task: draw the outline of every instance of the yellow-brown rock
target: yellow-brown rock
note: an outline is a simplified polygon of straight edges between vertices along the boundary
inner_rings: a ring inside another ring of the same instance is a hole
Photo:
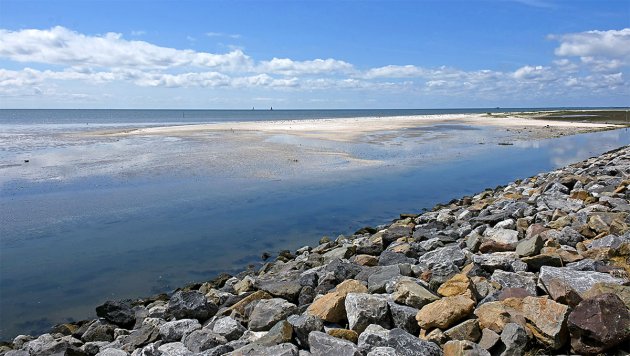
[[[360,265],[365,266],[374,266],[378,265],[378,258],[374,256],[362,254],[361,255],[357,255],[354,260],[354,262]]]
[[[350,279],[338,284],[334,291],[345,297],[349,293],[367,293],[368,291],[367,287],[364,284],[357,280]]]
[[[244,316],[246,306],[252,302],[257,300],[266,299],[271,299],[273,298],[269,293],[260,290],[253,293],[236,303],[227,310],[231,311],[235,311]]]
[[[416,319],[420,327],[424,329],[430,329],[436,327],[443,329],[450,327],[460,320],[470,315],[474,311],[475,302],[471,299],[462,295],[456,295],[458,296],[446,297],[426,305],[416,314]]]
[[[456,274],[448,280],[441,285],[437,291],[441,296],[447,297],[459,295],[464,295],[471,299],[474,299],[472,289],[471,280],[464,274]]]
[[[334,337],[347,340],[352,342],[356,344],[358,340],[358,335],[356,331],[347,329],[336,328],[332,328],[327,330],[327,334],[328,334]]]
[[[591,196],[590,195],[586,190],[572,190],[570,194],[570,198],[575,199],[583,200],[584,201]]]
[[[345,295],[337,292],[331,292],[313,301],[313,302],[307,309],[307,313],[311,315],[316,316],[325,321],[336,323],[340,322],[346,318],[346,314],[344,302],[345,302]]]
[[[500,334],[507,323],[517,323],[525,327],[526,323],[524,316],[520,312],[509,305],[513,298],[509,298],[502,302],[492,302],[484,303],[476,309],[474,313],[478,318],[480,328],[483,329],[487,328],[495,332]]]
[[[550,299],[543,297],[527,297],[522,299],[522,312],[528,322],[527,327],[539,341],[546,346],[556,350],[562,347],[568,339],[568,331],[566,321],[569,313],[568,306],[556,302]]]

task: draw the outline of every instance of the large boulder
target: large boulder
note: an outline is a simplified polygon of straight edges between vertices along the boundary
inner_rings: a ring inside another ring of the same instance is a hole
[[[365,293],[350,293],[346,296],[345,305],[349,327],[349,328],[360,333],[370,324],[377,324],[388,328],[391,324],[388,304],[386,298],[378,295],[373,295]]]
[[[357,346],[353,343],[349,341],[331,336],[325,333],[317,331],[314,331],[309,334],[309,339],[310,351],[313,356],[329,356],[333,355],[344,356],[361,356]]]
[[[473,311],[476,303],[471,299],[461,295],[451,297],[446,297],[431,303],[423,307],[417,314],[416,319],[420,327],[424,329],[430,329],[435,327],[443,329],[453,325],[458,321],[470,315]]]
[[[581,354],[592,354],[601,353],[616,346],[630,339],[630,314],[627,308],[623,302],[617,295],[610,293],[606,293],[581,301],[569,316],[568,321],[568,325],[571,336],[571,345],[574,351]]]
[[[207,300],[204,294],[197,291],[177,291],[170,299],[166,309],[167,314],[172,316],[177,319],[196,319],[202,322],[215,315],[218,310],[217,305]]]
[[[563,304],[558,303],[544,297],[526,297],[522,299],[522,313],[527,320],[527,325],[536,338],[544,345],[555,350],[562,348],[566,342],[568,337],[568,332],[566,322],[568,315],[569,307]]]
[[[174,342],[181,341],[183,337],[192,332],[196,330],[201,329],[201,324],[195,319],[182,319],[163,323],[159,328],[159,333],[161,337],[164,342]]]
[[[249,328],[253,331],[266,331],[270,329],[279,321],[285,319],[289,316],[297,313],[297,306],[281,298],[274,298],[272,299],[264,299],[259,301],[253,309],[250,315]]]
[[[106,301],[105,303],[95,308],[97,316],[103,318],[108,321],[123,328],[129,329],[133,327],[136,321],[135,312],[132,308],[130,301]]]
[[[579,271],[568,268],[560,268],[547,266],[543,266],[540,270],[538,281],[539,287],[548,293],[548,295],[555,300],[564,303],[574,305],[584,298],[586,292],[592,288],[595,284],[600,283],[625,284],[623,279],[614,277],[609,274],[591,271]]]

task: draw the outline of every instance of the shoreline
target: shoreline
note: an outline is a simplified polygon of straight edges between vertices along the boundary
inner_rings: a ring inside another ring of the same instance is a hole
[[[132,129],[118,130],[94,131],[81,134],[91,136],[119,137],[161,135],[170,136],[191,136],[216,132],[279,134],[289,134],[298,136],[336,141],[351,141],[375,132],[411,129],[443,124],[461,124],[479,127],[495,127],[507,130],[517,130],[528,137],[523,139],[533,139],[549,138],[573,134],[621,128],[626,126],[618,123],[608,123],[554,120],[529,117],[533,115],[543,114],[541,111],[531,113],[511,113],[506,115],[490,114],[448,114],[378,117],[335,118],[288,120],[250,121],[219,122],[199,124],[171,125]],[[528,114],[524,116],[518,114]]]
[[[610,352],[630,338],[627,324],[608,325],[617,334],[614,340],[592,345],[593,334],[603,337],[580,321],[578,313],[592,312],[592,304],[614,306],[617,313],[628,315],[630,237],[628,188],[630,173],[630,146],[626,146],[569,166],[436,206],[432,211],[418,215],[402,215],[390,225],[363,229],[351,236],[322,241],[319,246],[281,252],[275,262],[266,264],[259,271],[247,270],[233,277],[220,276],[212,281],[184,287],[173,294],[132,301],[108,302],[96,309],[100,320],[57,325],[51,333],[33,340],[20,336],[10,345],[33,354],[54,348],[77,349],[86,354],[139,354],[140,350],[189,353],[206,351],[210,354],[276,354],[297,355],[299,348],[317,355],[331,348],[358,355],[381,349],[395,355],[404,348],[419,351],[415,354],[455,355],[459,349],[485,355],[498,350],[545,350],[549,352]],[[10,351],[6,343],[0,354]]]

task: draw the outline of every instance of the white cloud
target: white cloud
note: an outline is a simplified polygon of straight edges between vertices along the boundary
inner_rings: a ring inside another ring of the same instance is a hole
[[[525,81],[529,80],[542,81],[546,81],[555,80],[554,75],[552,71],[548,67],[540,66],[524,66],[514,71],[513,75],[515,79]]]
[[[426,74],[426,71],[422,68],[417,67],[413,65],[389,65],[381,67],[373,68],[369,70],[365,73],[364,77],[368,79],[381,78],[405,78],[420,77]]]
[[[560,46],[555,49],[555,54],[559,56],[570,57],[598,57],[621,60],[628,64],[630,61],[630,28],[626,28],[621,30],[595,31],[591,31],[558,35],[551,35],[549,38],[560,41]]]
[[[241,51],[236,50],[225,54],[216,54],[163,47],[142,41],[131,41],[123,39],[121,34],[111,32],[101,36],[90,36],[82,34],[58,26],[47,30],[29,29],[17,31],[0,30],[0,56],[18,62],[29,62],[62,65],[76,65],[100,67],[153,68],[163,69],[186,66],[193,66],[219,68],[226,70],[236,70],[250,65],[250,58]]]
[[[296,61],[286,58],[274,58],[269,61],[262,61],[258,67],[259,72],[287,75],[304,75],[328,73],[348,73],[354,70],[351,64],[344,61],[333,59],[319,59],[304,61]]]

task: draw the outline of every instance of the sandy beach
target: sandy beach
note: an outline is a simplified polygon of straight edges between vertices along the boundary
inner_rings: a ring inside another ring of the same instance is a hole
[[[494,116],[483,114],[462,114],[460,115],[429,115],[382,117],[372,117],[325,119],[272,121],[242,122],[230,122],[172,126],[155,127],[121,131],[95,132],[90,134],[110,136],[154,135],[177,136],[188,136],[211,132],[256,132],[266,134],[287,134],[313,138],[337,141],[352,141],[360,139],[364,136],[378,132],[384,132],[420,128],[432,125],[451,124],[461,124],[482,127],[493,126],[508,132],[512,131],[520,135],[512,138],[514,140],[521,140],[538,139],[617,128],[622,126],[613,124],[585,122],[574,122],[554,120],[543,120],[513,116]]]

